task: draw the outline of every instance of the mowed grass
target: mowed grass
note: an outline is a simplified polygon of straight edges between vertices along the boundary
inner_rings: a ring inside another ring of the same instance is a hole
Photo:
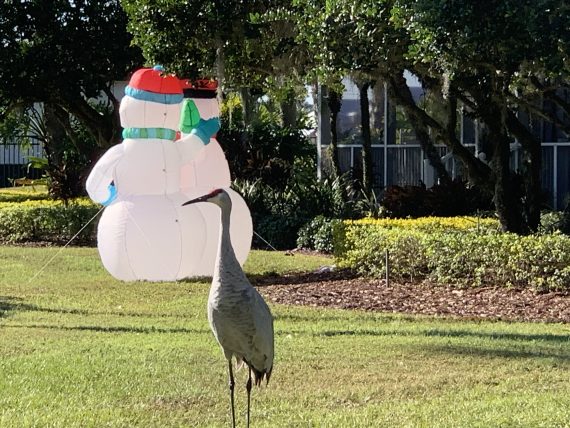
[[[0,247],[0,427],[225,427],[230,426],[226,363],[205,319],[209,280],[172,283],[121,283],[111,278],[102,267],[95,249],[74,248],[64,249],[40,275],[31,279],[59,249]],[[275,318],[276,342],[275,370],[269,386],[253,391],[252,426],[260,427],[570,427],[570,325],[558,324],[537,324],[463,321],[448,319],[271,305]],[[309,256],[253,251],[245,267],[253,275],[313,270],[331,260]],[[245,426],[245,369],[237,373],[236,400],[239,426]]]

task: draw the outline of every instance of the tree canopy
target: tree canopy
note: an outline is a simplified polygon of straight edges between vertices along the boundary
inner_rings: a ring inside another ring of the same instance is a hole
[[[403,108],[427,156],[442,178],[446,174],[434,148],[434,143],[444,143],[465,166],[471,181],[492,193],[503,228],[522,233],[538,228],[540,204],[540,141],[528,120],[529,115],[538,115],[567,129],[568,124],[542,106],[541,99],[548,98],[568,112],[568,105],[556,90],[568,85],[568,56],[570,17],[569,7],[563,0],[515,1],[492,0],[474,3],[469,1],[425,0],[405,1],[395,0],[352,2],[343,0],[329,1],[297,0],[310,13],[309,26],[299,27],[299,38],[307,43],[316,56],[319,70],[324,79],[340,74],[346,75],[356,71],[388,84],[392,98]],[[458,135],[459,103],[467,115],[484,125],[489,134],[486,158],[484,162],[461,144]],[[433,110],[418,105],[412,97],[404,76],[406,70],[416,75],[431,98],[439,102],[440,108]],[[522,185],[510,167],[510,146],[516,139],[523,147]]]
[[[475,3],[466,1],[423,1],[405,2],[396,0],[392,12],[392,20],[396,28],[404,28],[409,37],[405,56],[410,62],[410,69],[420,77],[427,89],[437,93],[441,102],[447,105],[447,118],[424,117],[424,122],[465,164],[473,181],[492,189],[495,203],[503,227],[508,230],[522,233],[537,229],[539,221],[541,184],[540,179],[541,157],[540,140],[528,119],[529,115],[538,114],[548,120],[556,120],[543,106],[541,99],[550,95],[540,88],[561,88],[568,84],[568,58],[570,10],[566,2],[559,0],[488,1]],[[488,133],[487,163],[481,162],[458,145],[454,138],[457,121],[457,102],[462,103],[469,115],[484,125]],[[510,167],[510,145],[516,141],[521,144],[523,153],[522,184]]]
[[[464,165],[470,181],[492,195],[504,229],[524,233],[537,229],[541,202],[541,140],[535,119],[547,120],[566,134],[570,134],[570,104],[560,91],[569,87],[570,7],[565,0],[487,0],[476,2],[465,0],[366,0],[362,1],[334,0],[225,1],[217,0],[123,0],[124,13],[118,0],[44,1],[3,2],[0,17],[0,96],[4,105],[40,101],[56,104],[82,121],[102,146],[117,140],[118,125],[116,111],[98,111],[86,101],[102,91],[113,100],[108,84],[123,77],[142,60],[131,42],[140,48],[148,63],[161,63],[169,70],[190,78],[216,76],[229,88],[242,93],[242,102],[271,90],[281,97],[284,114],[294,99],[294,85],[319,82],[332,88],[332,101],[343,76],[356,76],[363,94],[371,84],[387,84],[392,100],[403,109],[423,149],[442,180],[449,179],[434,145],[443,143]],[[458,134],[460,111],[484,126],[487,137],[484,159],[462,145]],[[405,72],[412,72],[421,82],[429,100],[435,100],[439,108],[415,102],[405,78]],[[522,166],[518,174],[510,169],[510,152],[514,141],[522,145]]]
[[[15,1],[7,0],[0,7],[0,99],[6,112],[6,107],[41,102],[57,104],[81,121],[96,139],[97,144],[104,147],[117,142],[120,138],[115,98],[110,88],[114,81],[123,80],[132,69],[143,62],[138,48],[131,46],[131,36],[126,30],[127,19],[119,1],[97,0],[58,0],[47,2],[36,0]],[[102,110],[89,103],[89,99],[99,97],[103,92],[110,100],[109,109]]]

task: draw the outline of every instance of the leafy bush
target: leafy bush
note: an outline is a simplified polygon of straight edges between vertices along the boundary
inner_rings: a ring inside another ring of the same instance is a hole
[[[354,204],[345,199],[347,183],[344,178],[317,180],[311,165],[298,161],[296,165],[296,174],[290,178],[284,189],[277,189],[265,183],[260,178],[254,181],[246,180],[236,180],[233,186],[244,198],[250,208],[253,220],[254,230],[273,246],[279,249],[289,249],[295,247],[299,229],[305,224],[320,215],[331,218],[345,218],[354,215]],[[258,239],[254,238],[254,245],[265,246]]]
[[[466,286],[498,285],[524,287],[530,286],[538,290],[570,290],[570,237],[559,233],[544,235],[522,236],[494,231],[492,227],[476,229],[464,227],[464,219],[450,219],[455,226],[445,228],[442,223],[435,227],[425,227],[430,222],[408,220],[410,227],[403,227],[405,220],[387,227],[379,221],[344,222],[335,228],[335,254],[338,266],[353,269],[363,275],[381,277],[385,276],[385,255],[388,250],[390,257],[390,272],[393,277],[402,279],[423,278],[443,284]],[[434,219],[431,224],[438,224]]]
[[[254,217],[254,231],[272,246],[277,249],[290,249],[295,247],[296,239],[296,233],[303,221],[295,216],[291,217],[283,214],[270,214],[260,218]],[[256,236],[254,236],[254,245],[259,248],[264,248],[266,243]]]
[[[304,225],[299,231],[297,241],[297,246],[301,248],[309,249],[327,253],[332,253],[334,248],[333,243],[333,233],[335,225],[342,221],[337,219],[331,219],[320,215]]]
[[[266,184],[276,189],[284,189],[293,175],[299,172],[296,163],[312,159],[314,164],[315,153],[314,148],[300,130],[285,128],[276,123],[269,120],[258,120],[245,128],[241,125],[228,127],[224,121],[217,136],[228,160],[233,179],[254,181],[260,179]]]
[[[479,211],[490,211],[494,209],[490,195],[483,194],[477,187],[468,187],[464,181],[454,181],[448,184],[438,184],[428,189],[424,186],[389,186],[385,191],[380,203],[384,209],[383,214],[392,217],[448,216],[466,215]]]
[[[334,252],[338,266],[342,268],[350,268],[362,275],[376,277],[384,277],[386,273],[385,259],[386,251],[388,251],[391,265],[390,274],[396,278],[413,279],[423,277],[427,269],[427,261],[421,239],[424,233],[417,229],[391,228],[381,228],[371,223],[356,225],[352,222],[344,222],[334,228]]]
[[[565,234],[570,234],[570,212],[568,208],[563,211],[559,211],[545,212],[541,214],[541,221],[539,227],[539,232],[544,234],[545,233],[551,233],[559,231]]]
[[[81,199],[67,205],[57,201],[30,201],[19,203],[0,203],[0,242],[12,243],[31,242],[39,242],[66,243],[99,211],[100,207],[85,200]],[[90,245],[96,243],[96,231],[97,221],[93,221],[76,237],[74,244]]]
[[[254,234],[253,245],[260,248],[266,248],[264,240],[277,249],[286,249],[293,248],[295,244],[297,231],[306,221],[303,213],[298,210],[300,199],[290,188],[283,191],[275,190],[258,179],[254,182],[246,181],[235,181],[232,186],[243,196],[251,212],[254,230],[263,240],[259,239]]]

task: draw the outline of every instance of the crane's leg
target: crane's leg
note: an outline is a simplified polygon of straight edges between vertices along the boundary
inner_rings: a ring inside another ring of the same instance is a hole
[[[230,394],[231,410],[232,424],[232,428],[236,428],[235,417],[234,395],[234,390],[235,384],[232,366],[232,362],[231,359],[227,361],[230,363],[228,364],[229,372],[229,384]]]
[[[251,368],[248,367],[249,373],[249,375],[248,380],[246,384],[247,396],[247,428],[249,428],[250,424],[250,409],[251,395],[252,383],[251,372]]]

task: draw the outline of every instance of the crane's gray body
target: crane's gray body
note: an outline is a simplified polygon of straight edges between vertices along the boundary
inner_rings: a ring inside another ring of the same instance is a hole
[[[273,369],[274,346],[273,318],[267,304],[246,277],[236,257],[231,243],[230,232],[231,199],[223,189],[216,189],[208,194],[184,203],[184,205],[200,202],[209,202],[218,205],[221,210],[221,223],[217,257],[208,302],[208,318],[210,326],[228,361],[228,365],[232,426],[235,428],[234,378],[231,359],[235,357],[239,364],[242,360],[249,367],[248,380],[246,384],[247,395],[247,428],[250,424],[250,399],[252,384],[251,374],[253,371],[256,385],[260,385],[264,378],[268,382]]]
[[[255,376],[255,383],[259,385],[264,378],[269,379],[272,370],[274,353],[274,342],[273,319],[268,306],[256,289],[252,286],[243,271],[233,251],[229,230],[231,202],[224,191],[217,204],[220,205],[222,218],[218,254],[208,301],[208,318],[211,328],[227,359],[236,358],[238,362],[244,361],[251,369]]]

